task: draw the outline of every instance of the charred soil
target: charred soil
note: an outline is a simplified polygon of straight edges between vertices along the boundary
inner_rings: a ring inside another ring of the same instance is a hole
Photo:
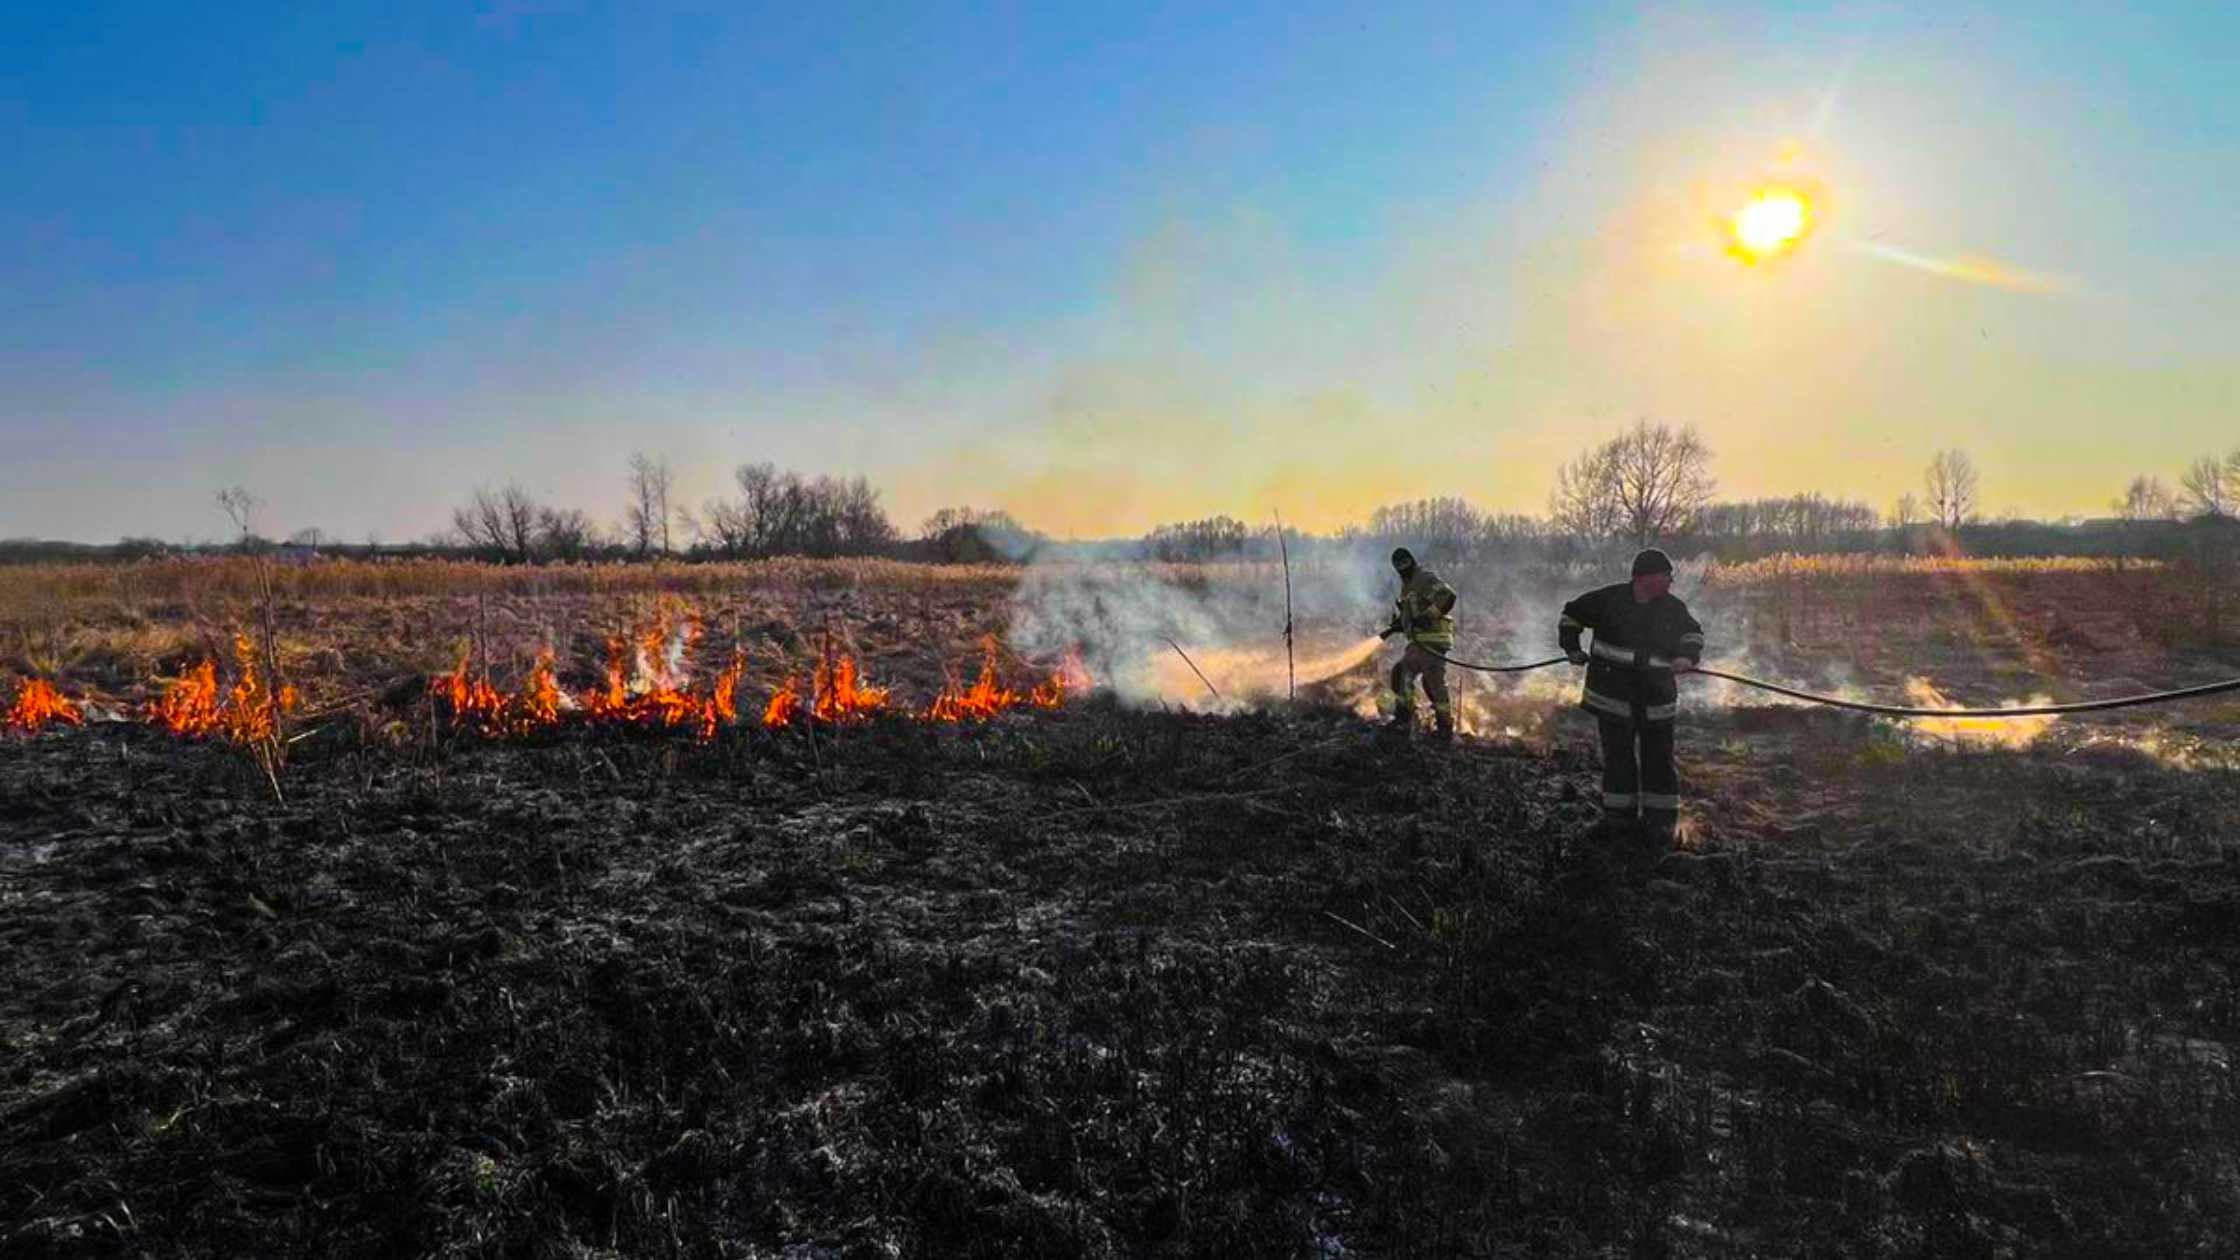
[[[1890,743],[1862,722],[1785,709],[1708,715],[1683,735],[1702,810],[1684,850],[1654,861],[1592,836],[1590,730],[1563,718],[1531,742],[1392,743],[1340,712],[1216,718],[1093,705],[973,726],[727,731],[711,744],[579,730],[516,743],[444,742],[411,751],[342,733],[302,743],[279,801],[239,755],[125,726],[62,731],[0,745],[0,1255],[1458,1256],[1593,1255],[2071,1256],[2229,1254],[2240,1233],[2240,1110],[2231,1058],[2240,1030],[2240,776],[2113,749],[1940,752]]]

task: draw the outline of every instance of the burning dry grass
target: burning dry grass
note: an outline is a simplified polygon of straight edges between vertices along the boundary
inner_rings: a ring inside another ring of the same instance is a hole
[[[520,691],[503,693],[491,683],[487,672],[470,676],[471,657],[463,655],[455,672],[435,679],[432,690],[438,701],[448,707],[454,723],[488,737],[520,736],[555,727],[561,723],[563,712],[581,707],[559,689],[554,673],[554,659],[550,649],[540,651]]]
[[[24,734],[33,733],[49,725],[81,726],[85,718],[81,707],[66,698],[45,680],[33,678],[23,684],[14,702],[0,719],[0,730]]]
[[[928,707],[926,713],[930,720],[952,722],[987,719],[1018,706],[1023,698],[1018,691],[1004,684],[998,669],[998,645],[992,636],[984,643],[984,653],[978,677],[969,688],[963,686],[957,674],[952,671],[943,690]]]
[[[455,670],[433,680],[433,693],[448,712],[454,728],[490,738],[520,737],[557,728],[572,716],[594,725],[689,731],[705,742],[740,721],[738,695],[749,660],[738,647],[704,693],[691,688],[687,660],[702,631],[699,613],[682,601],[664,600],[651,621],[631,632],[608,638],[605,671],[598,686],[572,697],[557,684],[550,648],[540,651],[521,689],[509,693],[493,684],[487,672],[471,672],[471,658],[463,656]],[[900,704],[891,688],[872,684],[853,655],[828,634],[821,646],[805,696],[797,674],[787,674],[760,710],[759,726],[775,731],[809,720],[829,725],[856,725],[882,717],[905,717],[938,725],[985,721],[1015,710],[1053,710],[1086,693],[1095,685],[1076,651],[1039,679],[1021,687],[1005,680],[999,661],[1001,646],[992,635],[985,639],[979,677],[969,689],[961,686],[953,669],[943,690],[921,710]]]
[[[828,628],[886,682],[937,688],[940,662],[964,654],[991,632],[1001,634],[1013,573],[1005,570],[837,562],[695,567],[688,583],[720,588],[705,596],[641,588],[654,570],[618,567],[569,575],[606,593],[557,591],[550,572],[439,565],[443,593],[336,594],[309,585],[300,569],[275,568],[274,654],[310,708],[320,710],[388,689],[404,676],[454,673],[462,656],[497,685],[516,687],[537,656],[549,651],[557,687],[576,697],[603,685],[610,639],[638,634],[664,601],[691,601],[700,625],[683,661],[703,685],[742,652],[750,659],[737,691],[741,697],[798,669],[805,685]],[[14,604],[0,600],[0,675],[41,676],[69,695],[103,697],[129,709],[199,662],[225,660],[234,628],[255,622],[258,610],[228,577],[206,590],[188,583],[169,592],[102,569],[97,584],[70,594],[71,572],[0,569],[0,584],[13,583]],[[207,570],[223,578],[224,566],[179,565],[158,575],[166,583]],[[624,660],[626,687],[637,662]],[[336,589],[380,590],[378,583]],[[370,576],[386,566],[359,565]]]
[[[331,562],[271,570],[278,600],[271,672],[296,688],[301,711],[321,713],[383,693],[407,675],[435,679],[440,710],[486,738],[587,723],[706,733],[732,724],[780,727],[802,720],[857,723],[882,713],[948,723],[1052,706],[1082,689],[1053,634],[1010,637],[1021,570],[855,561],[778,561],[744,565],[509,568],[442,562]],[[2187,592],[2181,576],[2158,567],[2079,561],[1787,557],[1705,571],[1693,600],[1714,632],[1714,662],[1813,689],[1891,702],[1915,675],[1978,704],[2046,689],[2063,699],[2088,698],[2100,678],[2182,679],[2220,666],[2174,659],[2155,637],[2184,619],[2169,611]],[[253,569],[247,560],[177,560],[141,564],[0,570],[0,672],[42,678],[62,698],[131,714],[176,688],[210,697],[198,723],[215,723],[231,683],[231,628],[249,623]],[[1288,677],[1279,634],[1221,642],[1220,628],[1260,635],[1282,576],[1273,565],[1111,566],[1241,615],[1206,619],[1213,631],[1174,633],[1223,701],[1160,639],[1088,644],[1085,654],[1122,697],[1198,709],[1246,709],[1285,694]],[[1465,594],[1463,656],[1502,661],[1546,654],[1553,633],[1547,618],[1563,594],[1605,575],[1562,572],[1456,572]],[[1355,637],[1374,609],[1347,604],[1299,623],[1301,698],[1373,714],[1383,694],[1375,640]],[[1513,679],[1452,675],[1467,732],[1537,731],[1548,709],[1576,699],[1576,677],[1553,669]],[[1756,694],[1691,688],[1694,702],[1778,703]],[[1010,656],[1004,642],[1034,642],[1034,665]]]
[[[2052,714],[2009,718],[1929,718],[1911,720],[1908,728],[1917,735],[1971,744],[2018,748],[2027,746],[2060,720]],[[1956,709],[1968,707],[1955,702],[1935,687],[1928,678],[1916,676],[1905,680],[1906,703],[1917,707]],[[2038,693],[2025,702],[2009,702],[2006,707],[2033,707],[2053,703],[2050,697]]]
[[[203,660],[166,684],[161,696],[143,709],[144,720],[174,735],[192,739],[218,737],[247,747],[268,744],[281,736],[281,726],[300,704],[293,686],[273,683],[260,668],[254,642],[245,635],[236,635],[234,642],[235,664],[232,683],[221,691],[216,661]]]
[[[828,637],[813,676],[813,691],[809,711],[819,721],[834,724],[845,724],[865,721],[887,711],[891,693],[889,689],[870,685],[860,674],[853,655],[838,650]]]

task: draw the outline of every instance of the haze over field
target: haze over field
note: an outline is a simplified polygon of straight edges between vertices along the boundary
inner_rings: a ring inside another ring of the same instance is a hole
[[[1939,447],[1966,447],[1983,467],[1986,510],[2100,513],[2125,479],[2240,440],[2233,204],[2240,201],[2240,13],[2176,5],[1855,6],[1831,15],[1784,4],[1615,10],[1265,5],[1188,15],[1091,4],[996,16],[847,8],[712,15],[649,5],[244,6],[222,16],[103,4],[22,10],[0,38],[0,235],[1,536],[220,535],[214,488],[254,486],[275,525],[400,539],[439,529],[475,485],[517,479],[540,497],[613,515],[629,451],[666,452],[689,504],[716,493],[743,459],[874,478],[901,522],[954,502],[1004,508],[1056,535],[1115,535],[1218,511],[1324,529],[1394,500],[1455,493],[1490,509],[1542,510],[1555,464],[1638,417],[1697,426],[1717,452],[1722,494],[1817,490],[1887,505]],[[1771,259],[1738,259],[1723,225],[1769,184],[1804,193],[1810,231]]]

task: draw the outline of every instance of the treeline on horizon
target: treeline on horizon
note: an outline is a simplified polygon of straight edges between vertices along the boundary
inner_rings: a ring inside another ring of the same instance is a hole
[[[1324,551],[1404,544],[1451,560],[1511,557],[1572,561],[1654,543],[1686,556],[1738,562],[1779,554],[1960,554],[2009,557],[2173,555],[2240,534],[2240,447],[2224,458],[2205,456],[2186,467],[2174,492],[2155,476],[2134,477],[2101,518],[1985,519],[1978,509],[1979,474],[1965,451],[1938,451],[1923,472],[1923,494],[1903,494],[1889,511],[1816,493],[1733,501],[1716,499],[1711,452],[1693,430],[1640,422],[1558,469],[1547,515],[1487,512],[1459,497],[1433,497],[1379,507],[1366,520],[1323,535],[1220,515],[1159,526],[1140,537],[1094,541],[1054,540],[999,509],[943,508],[908,535],[897,527],[866,477],[807,476],[766,463],[742,464],[733,475],[735,493],[689,508],[674,502],[672,472],[665,460],[636,454],[629,462],[624,512],[615,527],[602,526],[583,510],[540,502],[516,485],[480,489],[454,513],[451,529],[414,544],[344,543],[310,527],[275,540],[258,531],[252,497],[235,487],[218,496],[238,535],[226,543],[182,544],[132,536],[107,545],[28,539],[0,540],[0,563],[137,560],[172,555],[279,551],[293,556],[436,557],[511,564],[871,557],[955,564],[1081,558],[1192,562],[1272,558],[1286,547],[1295,559]]]

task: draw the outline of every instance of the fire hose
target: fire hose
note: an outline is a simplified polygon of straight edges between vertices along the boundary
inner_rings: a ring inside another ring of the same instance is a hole
[[[1700,667],[1686,672],[1730,682],[1822,706],[1899,718],[1947,718],[1986,719],[2068,715],[2179,701],[2223,693],[2240,692],[2240,678],[2189,687],[2091,701],[2017,707],[1961,709],[1890,705],[1850,700],[1805,691],[1745,675]],[[1460,660],[1427,645],[1415,645],[1450,665],[1480,673],[1518,673],[1568,663],[1569,656],[1559,656],[1527,663],[1495,665]]]

